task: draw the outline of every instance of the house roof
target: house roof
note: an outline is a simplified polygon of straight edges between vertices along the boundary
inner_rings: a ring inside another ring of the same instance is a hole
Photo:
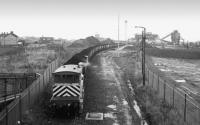
[[[18,38],[19,37],[15,34],[14,33],[12,30],[10,33],[2,33],[1,32],[0,37],[7,37],[9,35],[13,35],[13,36]]]

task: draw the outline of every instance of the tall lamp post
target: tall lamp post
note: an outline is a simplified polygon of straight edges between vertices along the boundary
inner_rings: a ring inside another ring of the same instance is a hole
[[[146,44],[145,46],[146,34],[146,28],[141,26],[135,26],[135,28],[142,28],[143,29],[142,34],[142,69],[143,83],[143,87],[145,84],[145,48]]]

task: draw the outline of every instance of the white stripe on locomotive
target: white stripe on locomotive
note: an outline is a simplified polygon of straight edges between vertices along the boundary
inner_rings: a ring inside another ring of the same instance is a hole
[[[78,85],[66,85],[68,86],[62,85],[57,85],[53,87],[53,96],[61,96],[62,94],[63,97],[68,96],[80,96],[80,86]]]
[[[62,94],[66,92],[66,87],[62,92],[57,95],[57,96],[61,96]],[[70,96],[69,93],[68,96]]]
[[[53,97],[54,96],[58,93],[60,92],[60,89],[61,91],[64,87],[65,89],[65,86],[62,86],[62,87],[53,93]],[[59,87],[60,87],[60,86],[59,85]]]
[[[78,96],[72,92],[68,89],[66,89],[68,93],[69,93],[74,96]]]
[[[71,87],[73,86],[66,86],[68,87],[79,96],[80,96],[80,92],[79,92],[73,88]]]
[[[53,88],[53,92],[54,91],[59,87],[61,86],[54,86]]]

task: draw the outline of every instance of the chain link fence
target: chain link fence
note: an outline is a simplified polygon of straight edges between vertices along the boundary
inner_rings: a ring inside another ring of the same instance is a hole
[[[191,125],[200,125],[200,105],[185,92],[171,84],[168,80],[163,77],[159,76],[157,72],[156,74],[152,69],[147,66],[146,67],[146,75],[147,85],[154,89],[158,94],[159,97],[165,101],[170,105],[177,109],[179,114],[181,115],[186,124]]]

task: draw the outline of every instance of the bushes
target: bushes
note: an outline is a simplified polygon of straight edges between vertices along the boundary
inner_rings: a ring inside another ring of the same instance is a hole
[[[165,123],[167,125],[184,125],[184,122],[181,117],[178,113],[176,109],[167,103],[163,101],[158,97],[156,92],[150,88],[146,86],[144,87],[139,87],[135,89],[136,97],[137,101],[141,104],[142,110],[142,111],[144,114],[145,119],[149,122],[149,125],[158,125],[163,124]]]
[[[6,56],[11,55],[23,52],[24,50],[24,48],[16,46],[17,47],[13,46],[4,46],[6,47],[0,46],[0,56],[3,56],[8,55]]]

